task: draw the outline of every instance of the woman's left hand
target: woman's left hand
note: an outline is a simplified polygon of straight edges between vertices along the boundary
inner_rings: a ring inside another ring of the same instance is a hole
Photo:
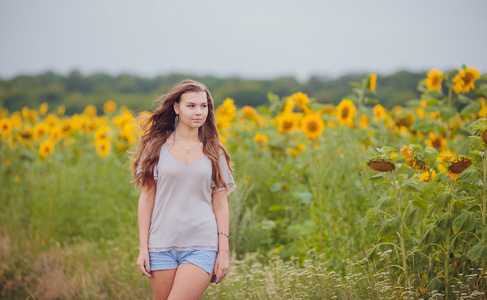
[[[228,253],[218,253],[217,256],[214,269],[213,272],[217,276],[215,284],[217,284],[227,275],[229,268],[229,260]]]

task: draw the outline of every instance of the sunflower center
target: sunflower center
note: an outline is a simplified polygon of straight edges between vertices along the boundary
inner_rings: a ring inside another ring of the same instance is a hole
[[[310,121],[312,122],[308,122],[307,127],[310,132],[314,132],[318,130],[318,124],[314,121]]]
[[[437,86],[439,83],[439,78],[437,77],[433,77],[432,80],[432,84],[433,86]]]
[[[349,113],[349,109],[348,107],[344,107],[341,114],[342,118],[342,119],[346,119],[347,118]]]
[[[464,75],[466,76],[462,78],[463,81],[465,85],[469,85],[473,79],[473,75],[470,73],[468,72]]]
[[[3,124],[3,129],[6,130],[8,129],[8,125],[7,124]]]
[[[289,129],[293,127],[293,122],[291,121],[284,121],[283,124],[284,129]]]
[[[441,140],[442,139],[437,138],[432,141],[432,146],[433,144],[434,148],[441,148],[442,145]]]

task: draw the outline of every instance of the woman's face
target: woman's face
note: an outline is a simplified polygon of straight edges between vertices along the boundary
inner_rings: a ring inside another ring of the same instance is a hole
[[[186,126],[190,128],[198,128],[204,124],[208,115],[208,105],[206,96],[206,92],[187,92],[181,95],[179,103],[174,103],[174,108],[175,112],[179,115],[179,124]]]

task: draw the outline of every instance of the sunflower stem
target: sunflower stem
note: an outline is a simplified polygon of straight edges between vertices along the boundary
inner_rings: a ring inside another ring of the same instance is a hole
[[[398,232],[398,236],[400,241],[400,246],[402,259],[403,269],[406,281],[409,286],[408,270],[407,265],[406,253],[404,241],[404,237],[403,224],[402,217],[399,226]],[[396,199],[396,207],[398,215],[398,216],[402,216],[400,202],[399,191],[397,187],[395,176],[395,171],[391,171],[392,177],[392,184],[393,186]]]
[[[452,82],[449,82],[448,86],[449,86],[448,94],[447,99],[447,107],[450,109],[453,103],[452,102]],[[446,140],[448,141],[450,137],[450,119],[449,117],[446,121],[446,131],[445,129],[446,136]]]

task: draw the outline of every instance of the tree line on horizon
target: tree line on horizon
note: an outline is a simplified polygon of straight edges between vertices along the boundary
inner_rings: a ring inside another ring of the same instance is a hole
[[[151,109],[153,101],[159,96],[169,91],[172,86],[181,80],[189,78],[203,82],[210,90],[216,105],[221,104],[227,97],[233,99],[238,107],[249,106],[257,107],[268,103],[268,93],[272,93],[281,97],[285,97],[297,92],[302,92],[307,94],[318,102],[328,104],[337,104],[350,93],[350,82],[361,80],[365,74],[348,74],[335,78],[315,75],[302,82],[291,76],[271,79],[247,79],[236,77],[199,76],[188,74],[174,74],[162,75],[152,78],[147,78],[125,73],[114,76],[102,73],[97,73],[86,75],[74,69],[66,76],[52,72],[47,72],[36,75],[23,75],[8,79],[0,79],[0,108],[4,108],[10,111],[18,111],[23,107],[36,108],[45,102],[51,107],[65,105],[67,115],[81,113],[88,104],[92,104],[101,112],[104,103],[109,100],[115,101],[119,105],[124,105],[137,112]],[[376,100],[388,109],[398,105],[404,105],[407,100],[418,98],[417,83],[426,76],[424,72],[418,73],[403,70],[390,75],[378,75],[376,94]]]

